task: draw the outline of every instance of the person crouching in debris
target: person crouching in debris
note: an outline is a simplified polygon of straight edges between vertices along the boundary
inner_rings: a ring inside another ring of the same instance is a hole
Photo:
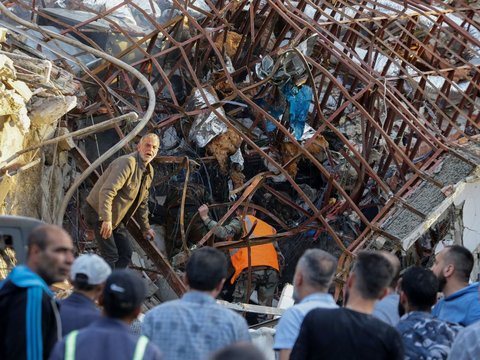
[[[98,180],[86,199],[86,203],[83,210],[85,220],[94,231],[96,240],[102,256],[112,269],[127,267],[131,261],[132,249],[125,226],[132,217],[137,220],[145,237],[155,237],[155,232],[150,227],[148,217],[148,199],[149,189],[154,176],[153,168],[150,164],[157,154],[160,142],[156,134],[150,133],[143,136],[137,146],[137,151],[133,153],[119,157],[112,162]]]
[[[230,250],[230,257],[231,263],[234,269],[234,273],[230,280],[231,284],[235,284],[235,289],[233,293],[233,302],[243,302],[248,303],[252,291],[257,290],[258,299],[259,305],[271,306],[273,298],[279,279],[279,258],[280,254],[272,243],[251,246],[251,281],[250,292],[248,295],[248,247],[236,248]],[[237,208],[236,215],[229,224],[222,226],[216,226],[217,222],[213,220],[209,217],[209,210],[207,205],[203,204],[198,210],[200,216],[208,230],[215,228],[213,233],[218,238],[226,240],[231,239],[237,240],[249,233],[251,238],[260,237],[276,234],[276,230],[271,226],[265,222],[255,217],[255,210],[251,208],[247,208],[247,215],[243,216],[243,207]]]

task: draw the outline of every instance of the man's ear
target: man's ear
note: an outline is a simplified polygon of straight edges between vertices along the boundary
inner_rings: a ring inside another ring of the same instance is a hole
[[[445,278],[449,278],[449,277],[453,276],[453,275],[455,271],[455,266],[452,264],[447,264],[442,270],[443,274]]]
[[[42,251],[42,250],[37,244],[33,244],[29,247],[28,252],[27,259],[31,261],[32,259],[36,259],[38,256]]]
[[[408,301],[406,294],[402,291],[400,291],[399,296],[399,300],[401,304],[405,307]]]

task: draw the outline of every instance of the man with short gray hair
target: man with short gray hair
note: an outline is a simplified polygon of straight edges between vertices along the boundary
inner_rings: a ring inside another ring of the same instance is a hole
[[[285,311],[281,318],[276,330],[274,349],[279,352],[279,359],[284,360],[288,359],[292,348],[297,338],[303,319],[310,310],[317,308],[336,308],[337,306],[332,296],[327,292],[332,282],[336,267],[337,261],[331,254],[319,249],[308,249],[299,260],[296,269],[293,281],[294,285],[294,299],[297,304]]]
[[[102,256],[112,269],[127,267],[131,261],[132,249],[125,226],[132,217],[138,222],[145,237],[154,237],[155,233],[150,227],[148,216],[148,201],[149,189],[153,180],[154,174],[153,168],[150,164],[157,154],[160,142],[156,134],[150,133],[143,136],[137,146],[137,151],[120,157],[111,162],[93,187],[86,199],[86,203],[83,209],[83,214],[86,222],[94,231],[96,240]]]

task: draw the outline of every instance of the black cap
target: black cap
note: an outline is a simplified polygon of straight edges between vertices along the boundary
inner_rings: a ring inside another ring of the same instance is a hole
[[[145,299],[146,295],[146,287],[143,279],[130,270],[114,270],[110,276],[107,279],[103,294],[103,298],[104,306],[108,314],[127,315],[140,306]]]

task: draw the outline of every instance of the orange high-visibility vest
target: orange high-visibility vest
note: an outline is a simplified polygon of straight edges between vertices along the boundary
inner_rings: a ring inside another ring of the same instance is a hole
[[[269,266],[279,271],[279,267],[277,253],[276,249],[272,243],[251,246],[251,267],[260,266]],[[263,236],[276,234],[276,230],[271,226],[265,222],[251,215],[247,215],[243,220],[244,235],[248,233],[252,228],[252,227],[256,220],[257,223],[250,237],[250,239]],[[230,250],[231,261],[234,268],[235,272],[231,279],[232,285],[244,269],[248,268],[248,247],[247,247]]]

